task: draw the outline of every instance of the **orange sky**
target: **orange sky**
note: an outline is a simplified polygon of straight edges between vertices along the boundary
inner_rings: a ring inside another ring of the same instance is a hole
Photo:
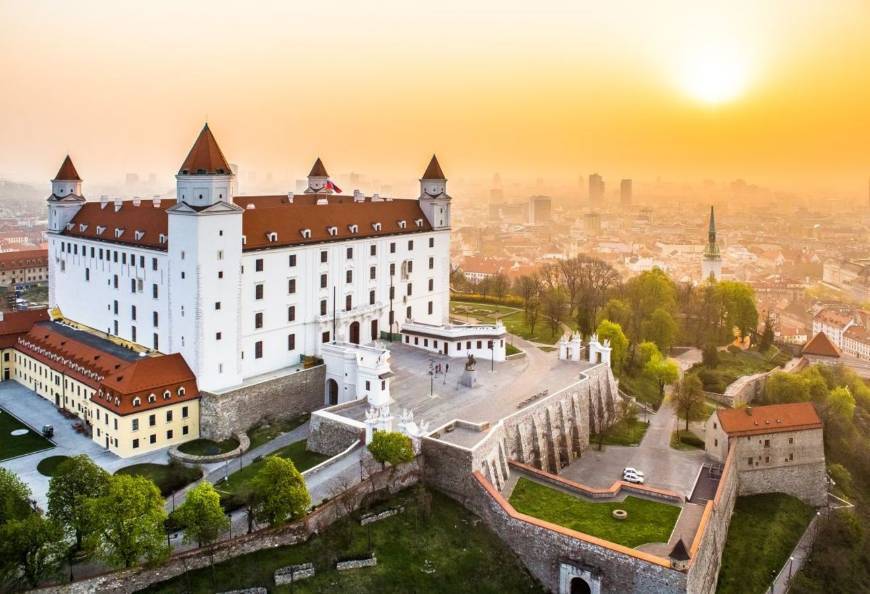
[[[764,183],[837,187],[865,195],[870,168],[870,3],[862,0],[685,2],[483,1],[396,2],[220,2],[0,1],[0,177],[38,181],[49,179],[68,150],[86,182],[118,182],[126,172],[157,173],[168,184],[206,117],[229,159],[245,169],[301,178],[319,153],[332,172],[363,171],[373,176],[417,178],[435,150],[449,177],[523,176],[568,179],[597,170],[607,177],[745,178]],[[719,59],[738,70],[742,91],[731,101],[709,105],[691,94],[692,77],[718,76]]]

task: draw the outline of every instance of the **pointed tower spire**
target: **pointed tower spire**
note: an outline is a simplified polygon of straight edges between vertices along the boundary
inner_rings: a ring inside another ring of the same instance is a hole
[[[709,221],[708,238],[708,243],[715,243],[716,239],[715,218],[714,208],[711,204]]]
[[[66,156],[60,168],[52,181],[82,181],[73,164],[69,155]]]
[[[327,171],[321,159],[318,157],[315,162],[308,176],[311,177],[328,177]]]
[[[708,232],[708,240],[704,252],[702,263],[702,278],[705,280],[712,278],[717,281],[721,278],[721,257],[717,241],[717,236],[715,226],[715,215],[714,208],[711,204]]]
[[[179,175],[232,175],[232,171],[207,123],[203,128],[180,168]]]
[[[445,177],[435,154],[433,154],[428,166],[421,179],[428,180],[442,180],[446,181],[446,177]]]

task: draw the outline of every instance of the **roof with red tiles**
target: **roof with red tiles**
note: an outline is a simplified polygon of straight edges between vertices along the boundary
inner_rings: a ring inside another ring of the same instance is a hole
[[[203,128],[179,170],[179,174],[184,175],[230,175],[232,171],[207,123]]]
[[[309,173],[309,177],[328,177],[327,171],[321,159],[318,157]]]
[[[7,252],[0,253],[0,271],[6,271],[30,268],[48,267],[48,255],[47,250],[31,250]]]
[[[446,179],[439,163],[434,153],[427,168],[422,177],[422,179],[435,180],[444,180]]]
[[[9,348],[14,347],[17,342],[19,337],[27,333],[37,322],[46,321],[49,319],[48,311],[45,307],[40,309],[24,310],[9,312],[0,312],[0,348]]]
[[[94,389],[92,401],[121,415],[129,414],[176,403],[179,399],[190,400],[199,396],[194,375],[180,354],[150,357],[141,355],[96,335],[53,322],[38,322],[27,333],[19,336],[15,346],[17,350]],[[138,397],[141,404],[134,406],[134,400]],[[164,398],[164,392],[169,390],[169,398]],[[179,387],[183,395],[178,396]]]
[[[52,181],[82,181],[73,164],[69,155],[67,155],[64,160],[60,168]]]
[[[165,209],[175,201],[164,201],[155,207],[155,201],[142,200],[137,207],[135,201],[122,201],[117,209],[114,202],[85,202],[62,234],[69,236],[89,239],[119,244],[166,250],[168,244],[160,242],[160,234],[168,235],[168,216]],[[122,230],[120,237],[116,237],[116,229]]]
[[[808,342],[802,347],[801,355],[809,355],[831,357],[840,357],[840,351],[827,336],[824,332],[819,332]]]
[[[717,415],[724,431],[731,436],[738,436],[800,430],[821,429],[822,423],[812,403],[806,402],[799,402],[738,409],[717,409]]]

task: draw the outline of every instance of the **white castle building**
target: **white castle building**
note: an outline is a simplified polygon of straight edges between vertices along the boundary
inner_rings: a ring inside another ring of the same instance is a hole
[[[235,175],[206,124],[177,173],[177,200],[84,200],[82,182],[68,156],[52,183],[48,229],[50,305],[66,318],[158,352],[182,354],[203,391],[221,391],[298,364],[304,355],[321,356],[323,345],[335,341],[366,345],[384,332],[397,333],[407,321],[438,325],[447,323],[449,311],[449,256],[451,199],[446,192],[446,180],[434,155],[420,181],[421,189],[418,199],[395,199],[362,194],[340,195],[319,158],[310,172],[304,195],[236,196]]]

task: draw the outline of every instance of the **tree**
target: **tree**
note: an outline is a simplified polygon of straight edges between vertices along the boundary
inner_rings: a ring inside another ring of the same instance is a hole
[[[628,340],[623,332],[622,327],[618,324],[604,319],[599,325],[596,331],[599,341],[609,340],[611,349],[611,362],[614,372],[620,372],[625,364],[628,350]]]
[[[672,360],[661,356],[650,359],[644,366],[643,373],[657,383],[660,397],[664,397],[664,387],[676,381],[679,377],[679,369],[676,363]]]
[[[679,328],[672,315],[666,310],[660,307],[654,310],[649,319],[642,323],[642,327],[643,339],[653,341],[658,347],[661,352],[667,354],[674,343]]]
[[[631,317],[631,311],[627,302],[622,299],[612,298],[606,304],[602,310],[599,322],[605,320],[609,320],[619,325],[624,328],[630,323]]]
[[[251,491],[253,516],[257,522],[266,523],[270,526],[276,526],[302,517],[311,505],[311,499],[304,480],[292,461],[278,456],[270,456],[265,459],[263,466],[251,480]]]
[[[31,491],[14,473],[4,468],[0,467],[0,525],[15,519],[23,519],[33,512],[33,506],[31,502]]]
[[[67,546],[63,538],[63,531],[58,524],[46,518],[40,513],[32,511],[25,517],[13,519],[0,526],[0,569],[6,583],[16,583],[22,575],[30,588],[36,588],[40,581],[56,574],[63,560]]]
[[[840,386],[831,391],[827,401],[827,405],[825,415],[828,421],[834,423],[840,427],[848,426],[853,421],[856,405],[855,401],[848,388],[844,386]]]
[[[650,271],[646,271],[632,278],[625,283],[624,292],[625,300],[629,307],[630,314],[628,326],[625,328],[628,336],[634,341],[638,341],[642,335],[642,326],[645,321],[651,318],[653,312],[660,308],[670,312],[676,311],[676,285],[661,269],[655,268]]]
[[[540,312],[540,301],[536,296],[527,302],[524,315],[525,317],[525,321],[529,328],[530,336],[533,336],[535,328]]]
[[[702,362],[703,366],[712,369],[716,368],[719,363],[719,355],[718,350],[715,344],[709,343],[703,348],[702,355]]]
[[[500,300],[502,300],[508,292],[510,281],[504,273],[500,272],[491,278],[491,286],[493,294]]]
[[[731,281],[721,281],[716,284],[715,289],[724,310],[724,329],[729,332],[734,328],[738,329],[741,339],[758,327],[758,315],[755,303],[755,294],[751,287],[743,283]]]
[[[761,336],[758,347],[760,352],[765,352],[773,346],[774,338],[774,333],[773,322],[769,312],[768,312],[765,320],[765,324]]]
[[[770,403],[804,402],[810,399],[809,391],[806,380],[799,374],[795,374],[783,372],[777,372],[770,375],[765,384],[765,402]]]
[[[178,522],[184,529],[184,538],[186,542],[196,542],[198,547],[208,546],[215,541],[229,526],[229,520],[225,515],[220,504],[220,496],[211,483],[204,481],[198,484],[188,492],[184,502],[175,512],[175,516]]]
[[[689,423],[692,416],[701,409],[704,403],[704,395],[702,382],[696,374],[687,374],[680,382],[678,387],[674,392],[674,401],[678,414],[686,419],[686,431],[689,431]]]
[[[100,497],[105,495],[110,476],[107,472],[95,464],[87,455],[81,454],[64,461],[59,465],[54,476],[50,479],[48,494],[48,515],[60,525],[74,534],[76,551],[81,549],[83,536],[92,528],[90,516],[87,512],[85,503],[87,499]]]
[[[379,431],[375,433],[372,440],[367,446],[374,459],[380,463],[384,469],[388,463],[393,466],[403,463],[407,463],[414,459],[414,455],[413,446],[411,440],[408,436],[398,432]]]
[[[548,290],[544,295],[544,314],[549,324],[551,331],[551,335],[556,335],[561,327],[561,320],[567,301],[567,296],[564,290],[559,287]]]
[[[87,511],[95,528],[88,540],[93,540],[98,555],[110,564],[129,568],[143,558],[150,562],[160,560],[168,554],[163,525],[166,518],[163,499],[157,486],[145,477],[121,474],[110,477],[105,494],[100,497],[87,500]]]

